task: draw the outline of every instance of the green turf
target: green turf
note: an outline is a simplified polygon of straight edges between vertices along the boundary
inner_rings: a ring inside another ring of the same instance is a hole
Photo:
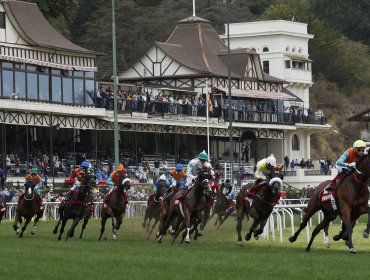
[[[207,226],[204,236],[190,244],[176,244],[171,247],[169,237],[165,237],[162,244],[158,244],[153,236],[149,241],[141,225],[142,219],[124,219],[123,227],[120,231],[118,241],[111,241],[109,223],[106,232],[107,240],[97,241],[100,230],[99,220],[90,221],[82,240],[75,238],[65,241],[57,241],[57,237],[51,233],[55,222],[41,222],[36,235],[32,236],[27,232],[22,239],[15,236],[9,222],[0,223],[0,279],[193,279],[334,279],[365,279],[370,277],[369,261],[370,257],[370,241],[361,236],[364,225],[362,221],[355,227],[354,244],[358,251],[357,255],[349,254],[343,242],[331,242],[331,249],[323,248],[321,232],[314,243],[311,253],[305,253],[306,238],[305,230],[294,245],[286,241],[290,234],[289,230],[284,230],[284,240],[281,244],[277,236],[277,241],[263,240],[244,242],[244,247],[237,247],[236,242],[235,219],[231,217],[219,231],[213,227],[213,219]],[[339,225],[337,221],[330,230],[331,236],[338,231]],[[79,234],[80,224],[76,233]],[[244,224],[243,237],[246,227]]]

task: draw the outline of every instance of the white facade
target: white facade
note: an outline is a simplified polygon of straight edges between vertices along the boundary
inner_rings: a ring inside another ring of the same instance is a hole
[[[269,74],[289,82],[288,89],[303,100],[303,104],[287,103],[287,105],[298,105],[309,108],[309,88],[312,84],[311,60],[309,60],[308,45],[308,41],[315,36],[307,33],[307,24],[281,20],[273,20],[271,21],[263,21],[239,23],[233,23],[229,25],[230,35],[230,48],[248,48],[253,49],[260,54],[262,64]],[[227,44],[227,34],[221,36]]]

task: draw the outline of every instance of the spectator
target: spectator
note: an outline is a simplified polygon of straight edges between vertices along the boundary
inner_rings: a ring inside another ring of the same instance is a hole
[[[292,158],[291,164],[290,162],[290,167],[292,171],[295,171],[295,165],[296,167],[295,162]]]
[[[285,171],[288,171],[289,165],[289,158],[287,154],[284,158]]]
[[[154,165],[156,178],[157,177],[159,176],[159,174],[160,163],[157,158],[155,162],[154,160]]]

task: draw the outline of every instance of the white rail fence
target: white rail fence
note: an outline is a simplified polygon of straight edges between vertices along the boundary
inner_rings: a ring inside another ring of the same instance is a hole
[[[300,222],[301,221],[306,207],[305,200],[293,199],[286,199],[280,204],[275,206],[271,215],[264,229],[262,236],[266,239],[270,239],[274,241],[278,239],[282,242],[288,238],[283,236],[283,230],[290,228],[292,236],[297,228],[298,229],[299,224],[295,224],[295,220]],[[140,217],[144,216],[147,205],[147,201],[130,201],[127,206],[126,213],[126,218]],[[58,202],[44,202],[45,211],[42,220],[56,220],[60,217],[58,213],[59,203]],[[319,210],[310,220],[306,229],[307,243],[310,238],[311,227],[319,223],[323,217],[323,213]],[[7,209],[4,220],[14,220],[17,203],[7,203]],[[101,209],[103,204],[101,202],[97,202],[94,206],[92,219],[99,219],[100,217]],[[297,215],[299,215],[300,219],[297,219]],[[246,229],[245,225],[243,229]]]

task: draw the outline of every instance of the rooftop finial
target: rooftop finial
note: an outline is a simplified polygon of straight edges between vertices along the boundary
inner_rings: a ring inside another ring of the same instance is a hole
[[[195,9],[195,0],[193,0],[193,16],[195,17],[196,16]]]

